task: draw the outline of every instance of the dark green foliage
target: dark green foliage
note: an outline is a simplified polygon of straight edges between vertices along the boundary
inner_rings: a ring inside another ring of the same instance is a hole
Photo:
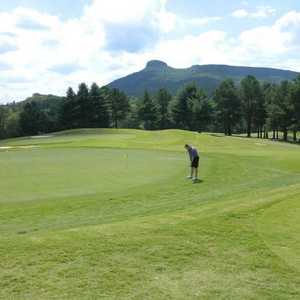
[[[172,116],[175,127],[178,128],[189,130],[192,128],[192,122],[193,108],[192,101],[195,100],[197,93],[197,88],[195,84],[189,84],[180,90],[173,103],[171,111],[172,111]]]
[[[237,85],[246,76],[251,75],[255,77],[260,81],[264,82],[279,83],[284,80],[294,80],[298,75],[298,73],[294,72],[268,68],[260,68],[242,67],[222,65],[197,65],[184,69],[178,69],[170,67],[166,63],[158,61],[150,61],[147,65],[145,69],[112,82],[109,86],[111,88],[117,88],[124,92],[129,96],[142,97],[145,90],[147,89],[149,93],[154,94],[162,87],[170,91],[172,95],[176,95],[179,90],[187,83],[194,82],[210,96],[211,96],[222,81],[227,78],[231,78]]]
[[[7,116],[5,122],[5,137],[16,137],[20,135],[20,123],[19,121],[20,117],[20,113],[18,112],[9,111],[7,114]]]
[[[290,95],[291,88],[291,84],[287,81],[283,81],[280,85],[278,89],[277,96],[277,104],[279,108],[279,121],[280,129],[281,129],[283,133],[283,137],[285,141],[287,140],[288,130],[289,128],[292,124],[292,118],[293,108]]]
[[[257,109],[262,97],[262,93],[259,81],[253,76],[249,75],[241,81],[241,91],[242,107],[244,114],[247,126],[247,136],[250,137],[253,129],[254,115]]]
[[[278,96],[277,98],[279,86],[273,84],[268,87],[265,91],[265,98],[267,109],[267,127],[273,131],[273,139],[275,139],[276,132],[279,130],[280,124],[280,118],[281,112],[278,101]]]
[[[300,127],[300,76],[298,77],[297,77],[291,85],[290,95],[290,99],[293,110],[292,113],[291,128],[293,131],[293,140],[295,141],[298,139],[297,138],[296,134]]]
[[[121,125],[122,125],[123,128],[127,128],[136,129],[141,128],[141,121],[139,117],[139,109],[141,105],[140,100],[136,98],[131,98],[129,104],[130,104],[130,108],[129,112],[126,117],[127,118],[123,120]]]
[[[170,120],[169,111],[168,107],[172,99],[172,95],[166,89],[162,88],[157,93],[155,97],[156,107],[157,105],[157,122],[158,128],[163,129],[169,128],[170,124]]]
[[[124,93],[117,89],[112,89],[108,94],[108,102],[110,110],[111,118],[114,127],[118,129],[118,126],[119,122],[125,119],[129,112],[130,107],[128,98]]]
[[[296,110],[296,106],[298,102],[295,93],[292,97],[294,85],[289,82],[285,81],[278,85],[273,85],[268,88],[265,95],[267,111],[267,121],[268,125],[273,131],[273,139],[278,139],[278,132],[280,129],[283,133],[283,138],[286,142],[289,129],[297,130],[297,126],[294,125],[297,124]],[[296,92],[296,88],[294,91]]]
[[[138,115],[142,123],[142,127],[147,130],[152,130],[157,128],[157,109],[153,101],[146,90],[140,106],[138,111]]]
[[[96,83],[92,84],[92,85],[89,91],[87,84],[83,83],[79,85],[79,89],[77,94],[75,94],[72,88],[68,89],[66,98],[65,98],[62,110],[62,123],[64,127],[69,129],[74,128],[103,127],[101,128],[109,127],[109,123],[110,121],[108,108],[107,97],[108,92],[106,88],[101,89]]]
[[[213,97],[208,97],[205,91],[199,85],[197,81],[187,84],[178,92],[176,97],[172,97],[172,91],[162,88],[153,94],[146,91],[143,97],[137,98],[130,98],[118,88],[111,89],[107,86],[100,88],[95,82],[90,88],[84,83],[80,83],[77,94],[72,88],[68,89],[66,97],[36,94],[22,102],[0,105],[0,138],[37,134],[73,128],[102,128],[111,127],[157,129],[175,128],[196,131],[223,131],[228,135],[247,132],[249,137],[255,130],[260,138],[268,138],[268,131],[273,130],[273,138],[280,138],[279,131],[283,132],[283,139],[288,141],[288,132],[293,131],[293,140],[297,142],[297,135],[300,125],[300,76],[292,81],[283,81],[279,84],[265,82],[261,83],[258,79],[251,75],[244,78],[237,88],[235,82],[238,78],[236,69],[231,69],[233,79],[225,79],[216,90]],[[148,64],[146,70],[149,74],[154,73],[159,69],[162,75],[168,73],[171,69],[164,63],[157,61]],[[199,69],[207,71],[211,70],[215,75],[220,71],[220,66],[191,67],[197,73]],[[224,75],[231,67],[224,67]],[[266,74],[262,71],[261,76]]]
[[[101,90],[97,84],[93,83],[90,89],[89,95],[89,99],[91,107],[91,109],[89,112],[90,116],[91,114],[90,121],[90,127],[101,128],[105,128],[109,127],[110,118],[109,115],[108,108],[108,104],[106,98],[106,90]]]
[[[241,102],[238,95],[238,91],[232,79],[227,79],[222,82],[218,88],[215,93],[214,99],[216,103],[216,110],[218,119],[222,124],[224,131],[225,135],[231,135],[235,126],[241,118]]]
[[[19,120],[20,110],[16,108],[15,102],[11,104],[7,105],[0,105],[0,139],[11,137],[16,137],[20,135],[20,127]]]
[[[34,101],[30,102],[27,102],[25,105],[23,110],[20,115],[20,129],[22,134],[26,136],[29,135],[33,135],[41,133],[49,132],[49,128],[51,127],[50,123],[51,121],[48,115],[38,107],[38,104]]]
[[[78,128],[86,128],[90,127],[90,113],[93,109],[92,104],[89,97],[89,90],[88,86],[84,83],[81,83],[78,88],[77,97],[76,96],[78,107],[77,105],[76,115],[78,119]]]
[[[171,110],[173,122],[175,127],[178,128],[189,130],[201,131],[206,129],[209,124],[211,120],[212,114],[212,106],[206,95],[204,91],[196,86],[197,85],[193,83],[187,85],[180,91],[175,99],[171,105]]]
[[[18,111],[20,114],[20,112],[23,108],[26,103],[34,101],[37,105],[38,109],[42,111],[47,117],[48,123],[46,130],[47,132],[60,130],[61,126],[61,122],[60,124],[61,117],[61,113],[63,102],[63,97],[59,97],[54,95],[44,95],[36,93],[31,97],[28,98],[23,102],[15,104],[11,109],[15,111],[14,112]]]
[[[201,132],[207,130],[212,119],[213,110],[211,100],[210,102],[205,93],[203,89],[197,89],[196,93],[195,98],[191,100],[192,104],[192,130]]]
[[[61,123],[63,127],[63,128],[68,129],[76,128],[77,126],[76,121],[77,123],[77,118],[76,114],[77,108],[76,95],[71,87],[69,87],[67,91],[67,94],[63,104],[61,118]]]
[[[0,138],[4,138],[5,136],[5,126],[6,116],[6,112],[4,108],[0,106]]]

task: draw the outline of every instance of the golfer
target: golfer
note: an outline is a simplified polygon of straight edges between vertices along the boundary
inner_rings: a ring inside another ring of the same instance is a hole
[[[196,148],[190,145],[187,144],[184,146],[187,151],[188,152],[191,163],[191,172],[189,176],[186,178],[194,180],[193,181],[193,183],[196,183],[198,180],[198,174],[199,160],[199,156],[198,152]]]

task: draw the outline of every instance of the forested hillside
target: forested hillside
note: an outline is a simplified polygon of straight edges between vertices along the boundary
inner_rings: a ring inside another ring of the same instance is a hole
[[[167,88],[174,96],[185,83],[194,82],[205,91],[208,95],[212,95],[219,84],[224,80],[230,78],[237,84],[246,76],[251,75],[255,77],[261,82],[278,83],[284,80],[292,80],[296,78],[298,73],[290,71],[268,68],[239,67],[235,66],[219,65],[196,65],[189,68],[179,69],[173,68],[161,61],[154,60],[147,63],[145,69],[112,82],[109,86],[114,88],[118,88],[130,96],[141,96],[146,88],[150,92],[156,92],[161,88]]]
[[[242,70],[232,69],[232,77],[221,81],[210,94],[195,81],[184,84],[175,95],[173,89],[161,88],[155,93],[149,89],[145,89],[141,96],[133,97],[127,94],[120,89],[106,86],[100,87],[95,83],[89,86],[85,83],[81,83],[76,91],[69,87],[65,97],[36,94],[22,102],[9,104],[0,106],[0,139],[19,136],[28,136],[69,129],[84,128],[132,128],[154,130],[174,128],[195,131],[221,132],[227,135],[246,133],[249,138],[255,132],[259,138],[268,138],[298,141],[297,134],[300,127],[300,75],[292,80],[280,80],[280,74],[292,77],[297,73],[278,71],[269,73],[269,78],[273,78],[274,82],[261,81],[262,75],[267,76],[268,72],[264,69],[260,69],[260,78],[250,75],[240,78]],[[158,68],[165,68],[167,73],[169,67],[161,62],[153,62],[147,65],[148,72],[154,72]],[[138,82],[141,86],[145,83],[141,77]]]

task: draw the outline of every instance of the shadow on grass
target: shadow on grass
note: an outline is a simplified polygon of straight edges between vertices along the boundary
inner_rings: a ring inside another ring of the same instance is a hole
[[[222,138],[227,137],[225,135],[220,133],[220,134],[213,133],[209,133],[210,136],[219,137],[217,138]]]
[[[193,181],[193,184],[199,184],[204,182],[204,180],[200,179],[196,179],[198,180]]]
[[[285,140],[281,138],[277,139],[269,138],[260,138],[256,136],[254,136],[254,134],[249,137],[247,135],[237,134],[232,134],[230,137],[244,139],[256,139],[264,141],[268,141],[285,143],[289,144],[300,145],[300,139],[299,139],[296,141],[290,138],[289,139],[285,141]],[[209,133],[209,135],[215,137],[220,138],[229,137],[225,135],[221,133],[219,134],[213,133]]]

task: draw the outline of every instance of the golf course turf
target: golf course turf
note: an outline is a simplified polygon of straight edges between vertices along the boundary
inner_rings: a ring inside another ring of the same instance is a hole
[[[276,142],[174,130],[150,132],[136,130],[84,129],[62,132],[38,138],[11,139],[0,142],[0,299],[241,299],[300,299],[300,146]],[[200,149],[200,183],[194,184],[185,178],[189,171],[187,157],[183,147],[187,142]]]

